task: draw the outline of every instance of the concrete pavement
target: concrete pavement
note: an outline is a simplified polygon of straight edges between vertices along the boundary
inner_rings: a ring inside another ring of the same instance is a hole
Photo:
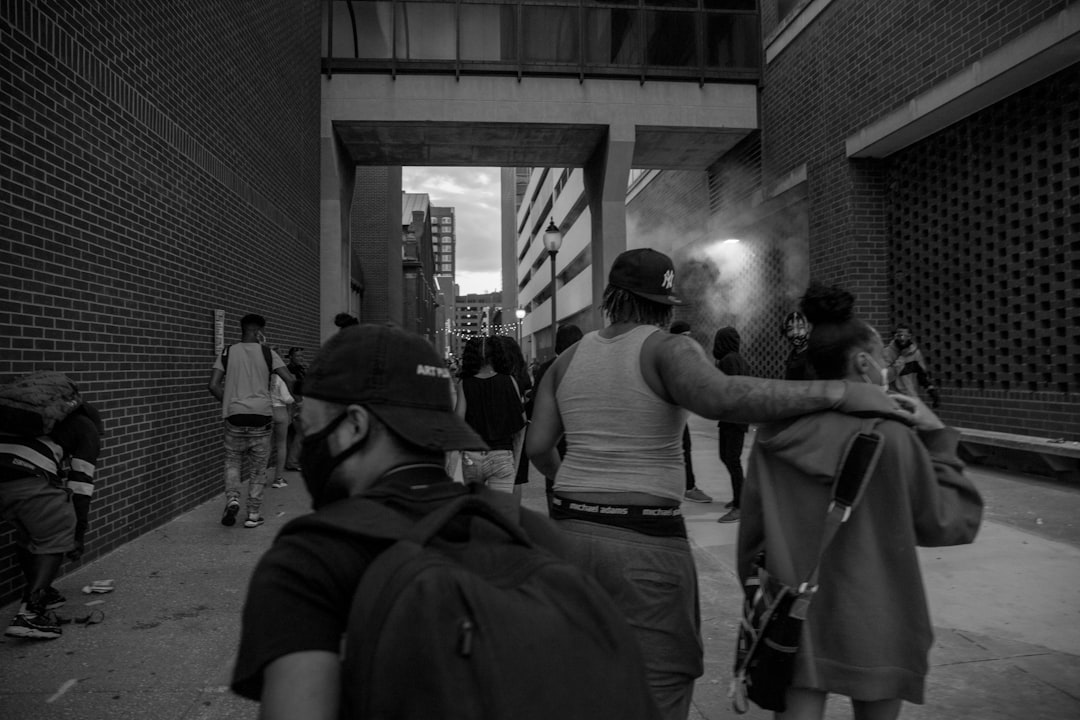
[[[0,637],[0,718],[27,720],[70,718],[81,720],[255,718],[258,705],[235,697],[226,689],[238,637],[238,619],[250,572],[280,526],[308,509],[302,481],[294,472],[286,489],[267,489],[266,525],[255,529],[219,525],[222,499],[213,500],[58,581],[69,602],[60,612],[75,617],[95,608],[105,615],[101,625],[68,625],[61,640],[33,642]],[[1071,524],[1080,518],[1080,488],[1047,484],[1017,475],[972,471],[988,503],[987,520],[974,546],[922,550],[921,554],[936,632],[925,706],[905,706],[901,718],[1080,718],[1080,532]],[[731,492],[726,472],[716,457],[715,426],[707,420],[691,418],[697,483],[718,502],[684,506],[700,572],[707,674],[697,684],[692,717],[696,720],[735,717],[726,698],[740,598],[733,565],[737,526],[716,523]],[[543,508],[542,484],[535,477],[523,493],[526,507]],[[96,579],[114,579],[115,592],[84,596],[79,589]],[[838,699],[830,704],[828,718],[850,718],[849,703]],[[746,718],[772,717],[755,708]],[[2,623],[16,610],[13,605],[3,609]]]

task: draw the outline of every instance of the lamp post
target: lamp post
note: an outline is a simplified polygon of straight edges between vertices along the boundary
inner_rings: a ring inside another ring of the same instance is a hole
[[[519,307],[515,311],[515,315],[517,319],[516,327],[517,331],[517,339],[519,346],[521,345],[522,335],[522,322],[527,312],[523,308]]]
[[[557,293],[556,278],[556,257],[563,240],[563,234],[554,223],[553,219],[549,219],[549,224],[545,231],[543,238],[544,246],[548,251],[551,262],[551,321],[552,343],[552,352],[553,356],[557,326],[557,320],[556,297]]]

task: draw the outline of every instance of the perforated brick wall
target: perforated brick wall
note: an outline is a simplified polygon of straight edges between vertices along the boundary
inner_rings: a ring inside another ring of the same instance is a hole
[[[0,0],[0,383],[34,370],[55,369],[71,375],[101,410],[106,430],[85,560],[92,559],[221,492],[220,407],[205,389],[215,351],[214,310],[225,310],[225,341],[237,341],[239,317],[254,310],[266,316],[270,343],[314,348],[318,345],[319,129],[319,6],[316,0],[268,5],[206,2],[173,3]],[[20,587],[8,527],[0,524],[0,603]]]
[[[894,277],[893,317],[911,323],[946,393],[948,416],[966,426],[1080,439],[1080,248],[1080,69],[1080,64],[1021,92],[892,157],[890,216],[893,240],[889,255]]]

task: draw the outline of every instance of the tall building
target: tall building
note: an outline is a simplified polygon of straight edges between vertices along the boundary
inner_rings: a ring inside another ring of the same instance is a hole
[[[436,264],[432,231],[430,225],[431,209],[429,195],[416,193],[402,193],[401,200],[403,296],[402,327],[422,335],[435,345],[439,335],[436,316],[440,293],[436,278]]]
[[[455,207],[441,207],[431,206],[430,211],[431,232],[435,265],[435,273],[439,276],[455,277],[456,237]]]

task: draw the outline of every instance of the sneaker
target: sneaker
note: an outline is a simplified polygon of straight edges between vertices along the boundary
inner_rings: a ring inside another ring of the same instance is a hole
[[[718,522],[725,523],[737,522],[741,519],[740,508],[733,508],[718,519]]]
[[[735,507],[735,505],[734,500],[732,500],[725,503],[724,508],[727,509],[731,509]]]
[[[264,524],[264,518],[260,514],[249,512],[247,518],[244,523],[244,527],[249,528],[254,528]]]
[[[11,637],[33,639],[55,639],[60,637],[62,633],[59,623],[54,615],[46,611],[38,613],[18,613],[4,634]]]
[[[240,508],[239,501],[233,500],[228,502],[221,519],[221,524],[225,526],[233,526],[236,522],[236,517]]]
[[[278,477],[271,485],[272,488],[282,488],[287,487],[288,483],[283,477]]]
[[[688,501],[700,503],[710,503],[714,500],[708,495],[696,487],[693,487],[685,491],[684,498]]]
[[[45,590],[41,600],[46,610],[50,610],[58,608],[62,606],[66,603],[66,598],[62,595],[53,587],[49,586]]]

